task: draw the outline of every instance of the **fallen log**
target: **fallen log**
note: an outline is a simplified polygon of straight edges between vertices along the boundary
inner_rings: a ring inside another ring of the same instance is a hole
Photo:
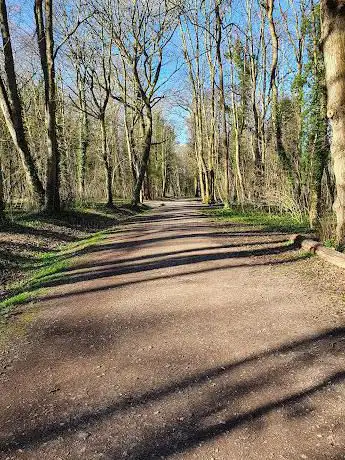
[[[341,268],[345,269],[345,254],[335,250],[331,248],[327,248],[317,241],[308,238],[302,235],[298,234],[292,237],[292,241],[296,246],[301,248],[307,251],[317,255],[324,260],[329,263]]]

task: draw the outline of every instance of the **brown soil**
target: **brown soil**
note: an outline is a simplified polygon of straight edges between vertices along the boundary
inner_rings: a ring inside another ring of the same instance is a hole
[[[153,458],[190,459],[345,459],[345,338],[343,296],[344,272],[323,266],[317,258],[309,259],[286,243],[287,234],[266,232],[250,226],[219,225],[200,215],[197,204],[177,201],[157,209],[148,216],[139,217],[80,258],[72,270],[54,282],[46,295],[35,308],[34,319],[25,338],[15,345],[11,342],[4,351],[0,388],[0,459],[149,459]],[[324,283],[329,273],[337,273],[325,290]]]

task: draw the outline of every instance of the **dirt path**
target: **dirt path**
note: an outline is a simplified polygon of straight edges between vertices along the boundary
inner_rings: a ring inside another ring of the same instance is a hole
[[[0,376],[0,458],[17,459],[143,459],[160,458],[185,459],[345,459],[345,331],[332,315],[335,302],[318,287],[318,281],[305,281],[295,272],[302,255],[286,244],[286,235],[266,233],[248,226],[222,228],[200,215],[196,204],[177,201],[157,209],[149,216],[142,216],[109,237],[103,246],[95,248],[77,261],[77,265],[52,287],[46,299],[41,302],[27,338]]]

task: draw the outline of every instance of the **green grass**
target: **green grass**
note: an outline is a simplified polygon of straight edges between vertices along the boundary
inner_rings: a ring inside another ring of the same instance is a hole
[[[39,290],[34,290],[30,291],[26,291],[12,296],[5,300],[1,302],[0,303],[0,315],[4,316],[5,317],[9,314],[14,307],[23,304],[28,303],[34,300],[39,294]]]
[[[261,227],[264,230],[270,232],[276,231],[289,232],[303,232],[310,231],[307,219],[301,219],[289,214],[276,214],[260,211],[256,211],[251,209],[245,210],[234,208],[223,208],[209,209],[206,211],[207,215],[217,218],[217,220],[225,222],[230,222]]]
[[[20,304],[28,303],[38,297],[41,288],[45,282],[53,280],[57,275],[61,277],[62,272],[73,266],[74,259],[79,253],[92,246],[99,244],[105,239],[108,232],[99,232],[94,235],[79,242],[65,245],[60,251],[40,254],[37,258],[37,266],[41,268],[33,270],[28,278],[18,283],[13,283],[8,290],[9,294],[7,298],[0,302],[0,314],[5,315],[9,313],[12,308]]]
[[[146,207],[134,209],[129,206],[111,210],[99,205],[99,207],[66,211],[56,216],[48,216],[44,214],[19,214],[13,222],[9,222],[6,230],[10,236],[12,230],[15,234],[19,227],[30,233],[30,229],[35,229],[37,235],[43,225],[49,225],[41,229],[43,234],[49,230],[53,224],[54,235],[58,234],[62,242],[53,251],[37,250],[30,256],[30,260],[21,262],[19,257],[14,253],[10,256],[18,259],[19,267],[22,273],[27,273],[21,281],[11,283],[6,289],[7,294],[0,304],[0,316],[8,316],[15,306],[28,303],[36,299],[42,292],[42,288],[48,281],[52,281],[58,278],[62,279],[66,270],[72,267],[77,256],[87,252],[87,249],[93,246],[100,245],[110,232],[116,231],[115,227],[120,222],[136,214],[145,212],[150,209]],[[71,230],[76,232],[73,236],[72,241],[68,242]]]

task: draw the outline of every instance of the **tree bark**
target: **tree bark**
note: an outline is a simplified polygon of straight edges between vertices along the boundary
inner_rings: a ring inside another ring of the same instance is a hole
[[[324,68],[320,63],[322,59],[321,52],[319,45],[321,39],[318,24],[321,20],[320,11],[317,16],[313,0],[311,0],[311,17],[312,35],[313,57],[313,64],[314,86],[313,91],[318,100],[314,102],[317,113],[316,132],[312,133],[314,137],[314,162],[312,174],[310,213],[310,223],[312,228],[318,228],[322,212],[323,201],[322,200],[322,179],[325,172],[328,183],[328,175],[329,171],[328,167],[330,148],[328,134],[327,107],[327,93],[325,81]],[[329,190],[332,202],[334,202],[334,194]]]
[[[101,125],[102,143],[102,151],[103,157],[106,173],[106,177],[107,199],[107,207],[114,207],[113,198],[113,169],[109,155],[107,136],[106,126],[105,121],[105,117],[101,115],[100,121]]]
[[[87,159],[87,153],[90,141],[89,137],[89,118],[87,112],[86,92],[85,87],[85,77],[78,72],[79,101],[81,109],[80,114],[79,141],[79,155],[77,167],[78,173],[78,185],[77,183],[78,189],[79,198],[83,200],[85,196],[86,165]]]
[[[1,32],[3,45],[4,65],[7,87],[7,89],[2,79],[0,79],[0,105],[10,134],[16,148],[22,160],[30,182],[34,192],[40,204],[43,206],[45,193],[43,185],[38,175],[37,169],[34,160],[32,156],[27,142],[23,118],[22,104],[20,99],[17,84],[11,38],[8,21],[6,2],[5,0],[0,0],[0,14]]]
[[[148,162],[150,154],[152,141],[152,130],[153,126],[152,113],[152,109],[148,104],[147,109],[146,119],[147,118],[145,125],[145,135],[143,149],[143,154],[141,160],[138,177],[134,188],[132,200],[132,205],[137,206],[141,201],[141,193],[145,174],[147,170]]]
[[[227,130],[226,104],[225,97],[224,80],[224,76],[222,58],[221,51],[222,33],[222,29],[223,25],[220,10],[219,0],[216,0],[215,5],[215,11],[217,27],[216,44],[216,53],[218,66],[219,76],[219,82],[220,102],[222,115],[223,133],[222,139],[225,157],[225,166],[224,164],[225,172],[225,206],[229,206],[230,202],[230,157],[228,135]]]
[[[60,193],[59,189],[60,183],[60,155],[57,137],[56,112],[56,93],[55,70],[54,42],[53,33],[53,0],[45,0],[45,7],[43,13],[43,0],[35,0],[35,11],[36,29],[42,70],[44,78],[45,94],[45,112],[47,132],[47,147],[48,151],[47,174],[46,197],[46,210],[53,213],[60,211]]]
[[[336,199],[334,205],[334,209],[337,218],[336,241],[338,246],[345,246],[345,4],[344,0],[324,0],[321,2],[322,10],[322,39],[325,65],[326,75],[326,83],[328,96],[327,115],[332,127],[332,134],[331,151],[333,159],[336,184]]]
[[[129,109],[125,104],[124,110],[125,132],[126,136],[126,140],[128,155],[129,162],[132,174],[132,179],[134,184],[136,183],[138,176],[138,167],[136,159],[135,145],[134,138],[134,127],[132,115]]]

